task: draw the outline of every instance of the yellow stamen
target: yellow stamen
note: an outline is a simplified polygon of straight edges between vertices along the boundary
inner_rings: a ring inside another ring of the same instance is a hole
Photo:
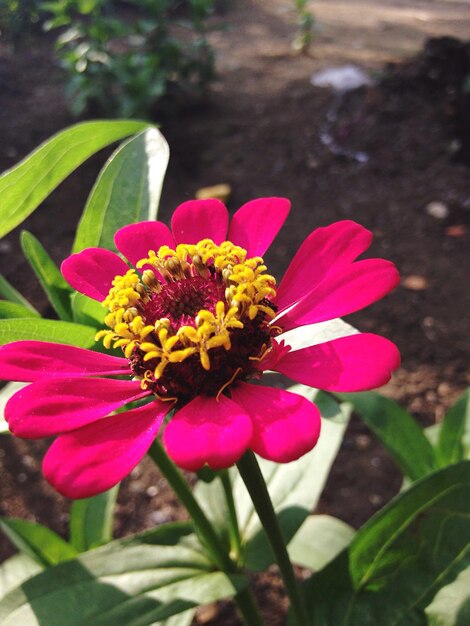
[[[231,333],[244,327],[260,316],[260,324],[267,324],[275,315],[275,310],[268,305],[275,294],[275,279],[266,272],[266,267],[261,257],[247,258],[246,250],[227,241],[217,245],[211,239],[205,239],[195,244],[180,244],[174,249],[164,245],[156,251],[150,249],[147,257],[137,262],[137,268],[147,267],[140,276],[134,269],[130,269],[122,276],[115,276],[111,289],[103,304],[109,311],[105,318],[105,324],[111,329],[98,332],[95,339],[102,339],[106,348],[120,347],[126,357],[140,359],[140,364],[149,363],[149,369],[140,375],[143,385],[151,385],[160,379],[168,364],[181,363],[197,354],[203,370],[209,371],[211,366],[210,351],[223,348],[228,352],[232,347]],[[196,277],[202,277],[220,285],[225,298],[217,301],[213,310],[201,309],[194,318],[194,325],[186,325],[176,328],[169,318],[160,318],[150,325],[146,320],[146,305],[155,298],[164,297],[166,285],[156,278],[157,273],[167,281],[168,285]],[[231,380],[221,388],[217,397],[239,374],[239,367]],[[253,360],[263,358],[266,351],[260,356],[248,357]],[[155,271],[148,269],[149,264]]]

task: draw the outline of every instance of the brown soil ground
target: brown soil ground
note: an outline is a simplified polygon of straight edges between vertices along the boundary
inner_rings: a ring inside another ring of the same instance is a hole
[[[341,219],[354,219],[374,231],[376,237],[370,254],[394,260],[404,280],[394,294],[350,319],[359,329],[384,334],[400,346],[403,366],[383,392],[398,400],[426,425],[437,422],[467,384],[469,291],[464,288],[469,268],[469,167],[451,158],[455,131],[447,92],[432,87],[420,73],[420,61],[406,62],[420,52],[428,36],[468,37],[470,21],[469,3],[444,1],[322,0],[312,3],[318,25],[312,56],[295,56],[290,45],[295,35],[295,17],[290,0],[240,0],[228,3],[213,22],[229,26],[210,35],[218,56],[219,79],[206,99],[179,107],[177,113],[158,118],[173,153],[162,200],[161,217],[167,219],[177,204],[193,196],[199,187],[225,182],[232,186],[231,211],[255,196],[280,195],[291,198],[294,209],[267,260],[271,271],[280,276],[304,236],[316,227]],[[0,171],[12,166],[41,141],[73,122],[63,96],[61,71],[53,66],[51,39],[40,34],[13,53],[0,43]],[[402,480],[391,459],[363,424],[356,418],[350,427],[320,503],[320,511],[335,515],[358,527],[396,493]],[[46,445],[4,438],[0,439],[0,514],[34,519],[66,534],[68,505],[40,477],[40,460]],[[76,224],[87,194],[106,155],[95,156],[59,188],[22,226],[37,235],[58,263],[68,254]],[[117,512],[116,531],[118,536],[184,516],[167,485],[146,461],[123,483]],[[355,62],[381,79],[377,86],[346,96],[332,131],[342,147],[368,153],[366,164],[330,153],[319,137],[335,98],[330,91],[311,86],[310,75],[323,67]],[[48,307],[19,250],[18,229],[0,243],[1,271],[40,308]],[[272,626],[283,624],[284,597],[274,569],[256,582],[266,620]],[[239,623],[230,606],[224,603],[220,609],[201,612],[196,623],[229,626]],[[449,210],[446,219],[436,219],[425,210],[430,202],[443,202]],[[4,558],[13,552],[7,541],[0,537],[0,553]],[[389,63],[397,64],[391,74],[384,71]]]

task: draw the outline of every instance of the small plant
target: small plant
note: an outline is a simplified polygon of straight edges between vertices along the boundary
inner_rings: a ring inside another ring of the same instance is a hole
[[[314,37],[313,30],[315,22],[313,12],[308,9],[309,0],[295,0],[295,6],[297,13],[297,17],[298,33],[293,43],[293,48],[298,51],[304,54],[308,54],[312,45]]]
[[[206,38],[206,21],[213,9],[214,0],[186,0],[182,2],[175,0],[129,0],[119,6],[109,0],[55,0],[43,6],[53,15],[46,28],[68,27],[57,37],[56,48],[60,62],[68,76],[66,89],[72,112],[77,116],[89,110],[111,117],[132,117],[151,118],[155,116],[155,106],[159,99],[175,89],[188,90],[202,90],[214,77],[214,57]]]
[[[22,249],[59,319],[43,319],[27,300],[0,276],[0,376],[9,381],[0,393],[5,418],[0,431],[26,438],[56,437],[43,460],[44,477],[62,494],[72,499],[69,541],[37,523],[0,516],[0,527],[22,553],[0,565],[0,625],[73,626],[78,624],[190,626],[196,606],[232,596],[247,626],[263,626],[248,576],[277,562],[290,600],[290,626],[454,626],[468,624],[470,477],[469,446],[470,396],[467,391],[437,425],[425,431],[396,403],[367,390],[386,382],[400,363],[396,346],[381,336],[359,332],[338,318],[376,302],[397,285],[399,275],[391,262],[381,259],[356,260],[371,244],[372,233],[349,219],[314,230],[301,245],[279,285],[268,272],[262,257],[287,217],[290,202],[281,198],[260,198],[243,205],[231,218],[220,200],[188,200],[175,209],[169,226],[155,219],[169,151],[161,132],[143,121],[83,122],[56,135],[0,178],[2,209],[1,236],[19,224],[84,160],[111,143],[128,138],[109,158],[93,187],[78,226],[72,252],[59,269],[36,238],[24,230],[21,240]],[[353,408],[388,449],[406,479],[403,490],[358,530],[329,515],[312,515],[343,437]],[[113,512],[119,483],[148,452],[189,513],[189,522],[166,523],[125,539],[112,540]],[[274,371],[298,383],[287,387],[270,385]],[[204,474],[193,488],[177,467]],[[292,563],[310,569],[299,585]]]

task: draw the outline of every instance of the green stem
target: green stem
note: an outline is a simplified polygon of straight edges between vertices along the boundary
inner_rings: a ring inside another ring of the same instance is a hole
[[[260,614],[259,610],[253,595],[249,588],[245,588],[236,595],[234,599],[241,614],[247,626],[265,626]]]
[[[188,512],[201,539],[210,552],[214,561],[221,571],[228,573],[236,573],[238,568],[224,549],[214,529],[196,500],[184,477],[168,456],[158,440],[154,440],[149,450],[149,455],[165,477]],[[264,626],[251,591],[247,587],[239,592],[234,598],[239,610],[248,626]]]
[[[181,473],[167,455],[159,441],[155,440],[150,447],[149,454],[177,495],[189,513],[201,539],[209,550],[216,564],[222,571],[229,572],[234,572],[235,568],[234,564],[223,548],[219,539],[213,527],[200,507],[186,481]]]
[[[308,619],[300,592],[296,581],[294,572],[269,494],[262,474],[255,456],[252,452],[248,450],[237,465],[241,476],[251,497],[255,508],[269,540],[277,561],[291,604],[291,608],[294,620],[292,623],[301,626],[308,624]]]
[[[242,552],[241,540],[236,510],[233,495],[232,486],[229,474],[227,470],[223,470],[218,473],[222,483],[229,514],[229,525],[231,549],[236,561],[240,559]]]

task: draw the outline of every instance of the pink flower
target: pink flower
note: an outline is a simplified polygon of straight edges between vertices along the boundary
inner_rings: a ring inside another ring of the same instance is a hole
[[[98,248],[89,248],[64,260],[62,273],[73,288],[105,304],[107,329],[98,333],[106,348],[121,348],[122,357],[47,342],[23,341],[0,347],[0,365],[3,379],[32,382],[9,400],[5,412],[11,431],[20,437],[37,438],[58,435],[45,457],[43,467],[46,478],[60,493],[73,498],[87,497],[110,488],[130,472],[147,451],[169,413],[174,411],[164,429],[163,440],[168,454],[182,468],[195,471],[207,465],[216,470],[233,465],[249,448],[266,459],[289,463],[314,448],[320,432],[320,415],[316,406],[298,394],[249,382],[261,378],[266,369],[274,370],[304,384],[330,391],[353,391],[369,389],[386,383],[399,363],[399,352],[390,341],[372,334],[352,334],[320,343],[314,341],[311,325],[352,313],[378,300],[398,284],[398,274],[392,263],[381,259],[356,260],[370,245],[372,233],[350,220],[314,230],[301,245],[278,288],[261,259],[287,217],[290,202],[281,198],[260,198],[241,206],[229,224],[227,208],[218,200],[188,201],[178,207],[172,217],[171,230],[161,222],[144,222],[127,226],[116,232],[115,245],[130,265],[114,252]],[[308,347],[291,348],[292,330],[304,325]],[[135,401],[134,408],[114,412]]]

